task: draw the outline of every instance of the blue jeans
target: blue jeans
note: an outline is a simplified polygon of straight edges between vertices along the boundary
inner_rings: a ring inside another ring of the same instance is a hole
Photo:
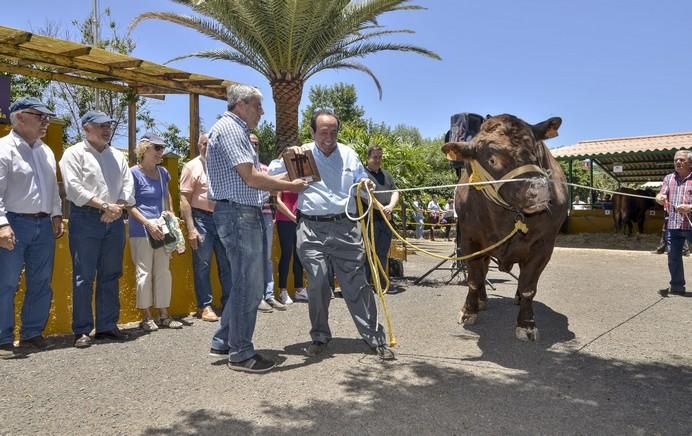
[[[122,275],[123,255],[125,244],[124,222],[122,218],[110,223],[100,222],[100,213],[98,209],[72,205],[69,222],[69,244],[72,257],[73,277],[73,315],[72,326],[74,334],[89,334],[94,327],[94,318],[92,308],[92,300],[94,296],[94,281],[96,282],[95,291],[95,332],[102,332],[116,329],[120,311],[119,290],[119,279]]]
[[[264,270],[264,282],[265,286],[264,297],[265,300],[274,297],[274,288],[273,267],[272,254],[273,232],[273,217],[267,214],[263,214],[264,228],[264,247],[266,256],[266,260]]]
[[[51,217],[37,218],[21,216],[8,211],[6,216],[15,234],[16,244],[12,251],[0,247],[0,346],[14,342],[14,324],[15,318],[14,301],[22,268],[25,267],[25,276],[26,292],[23,304],[21,317],[22,321],[21,339],[29,339],[41,335],[48,319],[52,297],[51,283],[55,248],[55,240],[52,230]]]
[[[414,219],[416,222],[416,230],[415,234],[417,239],[422,239],[424,234],[424,218],[422,213],[416,212],[414,215]]]
[[[266,256],[264,250],[264,223],[260,207],[242,205],[232,202],[217,202],[213,217],[232,272],[232,282],[228,304],[224,308],[218,329],[212,339],[211,347],[218,350],[229,350],[229,361],[234,362],[244,361],[256,355],[252,340],[254,332],[257,314],[257,308],[263,296],[264,288],[264,268]]]
[[[684,269],[682,257],[683,246],[685,241],[692,244],[692,230],[686,230],[670,229],[667,231],[668,247],[668,266],[670,274],[670,287],[672,291],[685,291],[685,284]]]
[[[225,308],[231,288],[231,273],[229,264],[215,225],[212,215],[193,209],[192,214],[195,227],[200,236],[197,250],[192,250],[194,281],[197,306],[199,310],[212,305],[212,289],[210,275],[212,253],[216,254],[218,275],[222,290],[221,303]]]

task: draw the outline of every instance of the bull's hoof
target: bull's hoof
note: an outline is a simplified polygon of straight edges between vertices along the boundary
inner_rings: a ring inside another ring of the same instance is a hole
[[[473,325],[475,324],[477,320],[478,314],[475,314],[460,312],[460,316],[458,322],[459,324],[468,325]]]
[[[526,342],[532,341],[533,342],[538,341],[539,337],[539,332],[537,328],[533,328],[515,327],[515,336],[518,340]]]
[[[479,300],[478,306],[480,311],[488,310],[487,309],[487,300]]]
[[[513,302],[514,305],[520,305],[520,297],[517,293],[517,295],[515,295]]]

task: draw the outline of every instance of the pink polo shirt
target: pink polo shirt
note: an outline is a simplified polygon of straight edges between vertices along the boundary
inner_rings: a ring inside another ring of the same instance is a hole
[[[204,210],[209,212],[213,212],[215,207],[215,202],[207,199],[208,185],[204,164],[199,156],[185,163],[180,178],[180,189],[181,193],[191,193],[191,207]]]

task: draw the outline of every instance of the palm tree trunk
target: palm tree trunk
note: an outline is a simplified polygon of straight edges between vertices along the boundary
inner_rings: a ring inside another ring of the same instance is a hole
[[[298,133],[299,129],[298,120],[298,111],[304,83],[300,78],[296,80],[275,80],[270,83],[276,110],[276,136],[277,140],[276,149],[279,154],[287,147],[300,145]]]

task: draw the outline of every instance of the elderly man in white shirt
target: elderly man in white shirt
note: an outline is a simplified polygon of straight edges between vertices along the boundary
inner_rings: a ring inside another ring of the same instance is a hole
[[[25,270],[26,291],[22,311],[21,348],[45,349],[47,345],[42,333],[48,319],[52,297],[51,285],[55,246],[55,239],[63,235],[61,205],[56,176],[56,164],[54,152],[40,140],[46,134],[50,119],[54,114],[47,106],[35,98],[28,97],[17,100],[10,107],[11,132],[0,140],[0,358],[13,358],[16,353],[14,346],[14,301],[21,270]]]
[[[95,339],[127,340],[127,336],[117,328],[120,309],[118,280],[122,274],[123,256],[125,241],[123,210],[134,205],[134,185],[126,158],[122,153],[110,146],[113,120],[103,112],[89,111],[81,117],[86,139],[68,148],[59,163],[65,186],[66,198],[72,203],[69,220],[69,238],[73,269],[73,319],[74,347],[83,348],[92,345],[91,330],[95,328]],[[96,310],[95,323],[92,311],[92,300],[94,292],[95,279]]]

